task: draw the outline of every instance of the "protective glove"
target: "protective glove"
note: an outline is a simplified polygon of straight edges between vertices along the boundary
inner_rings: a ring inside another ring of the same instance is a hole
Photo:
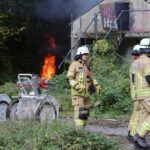
[[[96,88],[98,94],[100,94],[102,91],[101,86],[99,84]]]
[[[83,92],[85,88],[82,86],[78,84],[75,86],[75,89],[80,93],[82,93]]]

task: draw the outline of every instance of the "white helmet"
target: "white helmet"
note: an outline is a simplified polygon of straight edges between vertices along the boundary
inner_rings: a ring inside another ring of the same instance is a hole
[[[140,43],[141,46],[145,46],[140,48],[146,48],[150,47],[150,38],[145,38],[141,40]]]
[[[137,44],[139,45],[135,45],[133,48],[133,51],[138,51],[142,48],[147,48],[147,46],[141,45]]]
[[[133,51],[139,51],[141,47],[139,44],[137,46],[136,44],[133,48]]]
[[[133,51],[131,53],[132,56],[139,56],[141,51],[140,52],[140,48],[143,48],[143,46],[142,46],[138,44],[139,45],[135,45],[133,48]]]
[[[89,50],[87,46],[82,46],[78,48],[76,54],[77,55],[89,54]]]

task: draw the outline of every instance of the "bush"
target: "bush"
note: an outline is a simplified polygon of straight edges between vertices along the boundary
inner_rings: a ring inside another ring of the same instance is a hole
[[[130,112],[131,108],[130,88],[129,75],[129,65],[127,64],[120,64],[116,55],[108,54],[100,58],[100,57],[96,56],[94,60],[92,60],[92,67],[94,74],[98,81],[102,86],[102,95],[101,93],[99,100],[100,98],[103,102],[103,110],[117,110],[124,113]]]
[[[31,149],[40,150],[89,150],[118,150],[117,144],[113,141],[109,140],[100,134],[91,133],[87,131],[83,130],[79,130],[77,131],[70,127],[66,125],[62,125],[60,122],[56,122],[50,125],[48,124],[43,124],[36,122],[6,122],[0,124],[0,149],[5,149],[14,150],[18,149],[23,150]]]
[[[71,105],[71,94],[69,82],[67,80],[67,72],[65,72],[59,75],[54,76],[50,82],[52,85],[50,85],[50,90],[49,88],[48,94],[54,96],[61,105],[62,110],[61,115],[64,115],[69,114],[73,112],[73,107]]]
[[[67,80],[67,72],[63,72],[62,74],[54,76],[54,79],[53,77],[51,81],[50,79],[50,83],[53,85],[50,85],[49,93],[62,94],[67,93],[65,94],[70,94],[70,86],[68,81]]]
[[[0,87],[0,93],[4,93],[10,96],[14,96],[18,95],[19,91],[19,88],[16,86],[17,85],[11,82],[4,82],[6,83],[1,86]]]
[[[102,39],[104,40],[99,40],[94,43],[93,49],[93,53],[95,54],[104,55],[110,52],[112,52],[113,48],[113,46],[106,41],[108,40]]]

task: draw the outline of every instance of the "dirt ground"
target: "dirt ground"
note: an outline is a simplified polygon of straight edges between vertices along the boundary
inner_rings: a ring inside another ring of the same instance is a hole
[[[99,120],[101,119],[96,120],[98,119],[91,119],[93,118],[89,119],[89,123],[87,127],[86,127],[89,131],[98,133],[102,133],[102,134],[106,135],[106,137],[116,140],[119,144],[120,148],[120,150],[136,150],[138,149],[143,150],[139,148],[138,148],[132,143],[130,143],[127,139],[128,130],[127,129],[128,125],[128,121],[126,120],[119,120],[109,119],[105,119]],[[150,147],[150,135],[148,135],[146,139],[147,139],[147,142],[149,146]],[[147,150],[150,150],[150,148],[149,147]]]
[[[122,120],[106,119],[94,119],[90,118],[87,127],[86,125],[86,130],[91,131],[89,132],[101,133],[107,137],[111,139],[112,139],[116,140],[119,144],[120,150],[136,150],[140,148],[136,148],[133,143],[130,143],[127,139],[127,132],[128,121],[126,120]],[[72,122],[72,118],[68,117],[69,118],[62,119],[64,120],[71,123]],[[148,135],[147,138],[148,145],[150,145],[150,135]],[[150,150],[150,148],[148,149],[149,150]]]

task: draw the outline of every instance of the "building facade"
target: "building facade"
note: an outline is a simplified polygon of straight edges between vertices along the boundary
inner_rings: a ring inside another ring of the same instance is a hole
[[[124,33],[124,37],[145,37],[150,36],[150,25],[149,21],[150,17],[150,5],[149,0],[121,0],[123,1],[117,0],[104,0],[104,1],[87,12],[72,22],[71,39],[71,46],[73,49],[71,53],[72,60],[75,54],[75,53],[78,46],[83,44],[89,44],[88,41],[90,41],[107,37],[109,34],[109,32],[114,33],[118,33],[119,36],[121,34],[119,33]],[[117,37],[118,39],[121,37]]]

